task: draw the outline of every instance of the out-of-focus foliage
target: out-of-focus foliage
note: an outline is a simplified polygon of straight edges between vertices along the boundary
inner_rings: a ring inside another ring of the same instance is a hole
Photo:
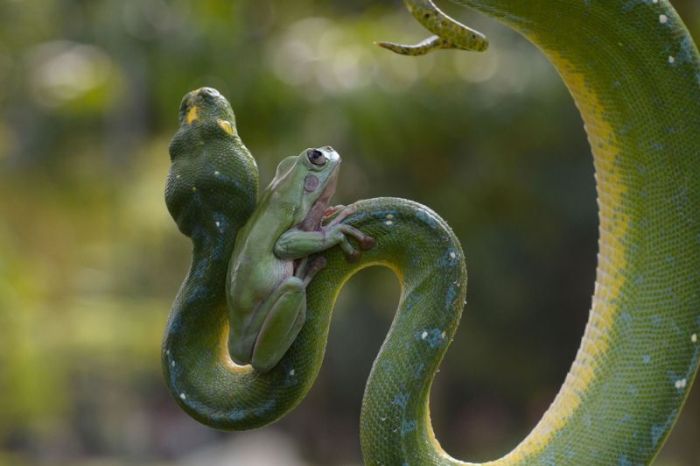
[[[432,409],[440,442],[455,456],[477,460],[493,458],[514,446],[539,418],[563,380],[581,336],[592,291],[596,249],[596,209],[591,158],[577,111],[553,69],[533,47],[511,32],[464,9],[445,8],[487,33],[494,46],[483,56],[446,51],[416,60],[394,56],[371,45],[378,39],[417,40],[425,35],[396,1],[246,0],[1,0],[0,13],[0,465],[163,464],[360,464],[357,420],[363,386],[397,299],[397,283],[387,271],[369,272],[352,281],[340,298],[323,371],[307,402],[276,426],[254,433],[221,434],[200,426],[180,412],[164,389],[159,369],[159,342],[169,308],[189,261],[189,242],[177,232],[163,205],[162,188],[168,167],[167,142],[176,127],[177,107],[184,92],[203,85],[218,87],[234,104],[243,138],[255,154],[265,183],[280,158],[312,145],[332,144],[345,157],[338,202],[388,194],[425,202],[448,220],[463,242],[470,273],[469,300],[464,319],[434,389]],[[697,388],[658,464],[695,465],[700,457],[700,401]],[[691,0],[674,1],[697,38],[700,32],[700,6]]]

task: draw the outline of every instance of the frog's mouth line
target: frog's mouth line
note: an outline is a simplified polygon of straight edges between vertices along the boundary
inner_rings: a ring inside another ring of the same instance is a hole
[[[333,173],[331,174],[326,186],[320,196],[314,203],[307,214],[303,221],[301,222],[300,229],[304,231],[319,231],[321,228],[321,224],[322,220],[329,209],[330,200],[335,192],[337,186],[338,174],[338,168],[337,166]]]

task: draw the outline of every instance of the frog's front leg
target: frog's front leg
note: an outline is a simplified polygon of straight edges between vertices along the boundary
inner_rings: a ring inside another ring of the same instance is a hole
[[[374,244],[374,239],[349,225],[333,223],[327,226],[322,226],[319,231],[305,231],[294,228],[289,230],[282,235],[275,244],[274,253],[278,258],[292,260],[308,256],[312,254],[324,251],[336,245],[340,246],[349,259],[355,259],[359,253],[346,237],[351,236],[357,240],[361,249],[365,250],[371,248]]]

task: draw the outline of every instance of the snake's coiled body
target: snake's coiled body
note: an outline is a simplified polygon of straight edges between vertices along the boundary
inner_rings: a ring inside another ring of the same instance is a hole
[[[560,393],[531,434],[514,450],[491,465],[634,465],[651,463],[672,428],[696,375],[700,354],[700,64],[697,49],[677,14],[665,0],[463,0],[459,1],[501,20],[537,44],[561,74],[581,111],[594,155],[600,216],[600,252],[591,314],[579,351]],[[362,267],[381,263],[395,270],[403,288],[398,311],[368,381],[361,417],[361,442],[367,465],[466,464],[449,457],[434,439],[427,403],[430,385],[459,320],[465,289],[465,271],[459,246],[446,224],[428,209],[408,201],[387,198],[359,202],[357,213],[345,220],[375,238],[378,244],[356,264],[348,264],[337,250],[327,253],[328,265],[308,287],[308,319],[298,338],[277,367],[265,375],[232,364],[226,352],[226,315],[223,282],[234,234],[252,207],[250,197],[237,199],[237,217],[227,217],[225,231],[204,227],[224,214],[217,200],[201,195],[191,198],[193,208],[208,209],[195,230],[193,266],[175,302],[162,352],[168,383],[181,406],[200,421],[222,429],[252,428],[275,420],[298,404],[312,384],[321,365],[333,302],[346,279]],[[237,182],[248,194],[257,190],[257,173],[237,171]]]

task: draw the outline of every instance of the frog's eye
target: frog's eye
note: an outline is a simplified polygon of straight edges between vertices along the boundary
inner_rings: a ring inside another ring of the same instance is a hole
[[[307,156],[310,162],[314,165],[318,166],[322,166],[326,164],[327,160],[325,156],[322,152],[317,149],[309,149],[307,152]]]

